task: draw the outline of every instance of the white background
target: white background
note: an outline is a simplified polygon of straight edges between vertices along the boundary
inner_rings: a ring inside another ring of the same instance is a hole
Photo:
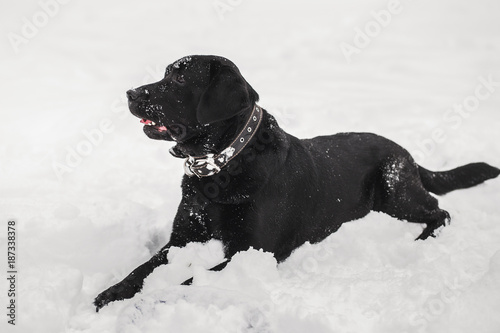
[[[214,273],[204,270],[222,259],[220,244],[194,245],[183,251],[172,251],[172,266],[159,268],[146,280],[144,292],[129,300],[113,303],[96,314],[91,302],[100,291],[119,281],[166,243],[179,199],[182,161],[169,156],[170,143],[148,140],[137,119],[129,114],[124,97],[127,89],[160,79],[166,65],[187,54],[217,54],[231,59],[261,96],[260,105],[272,113],[289,133],[301,137],[349,131],[375,132],[402,144],[426,169],[443,170],[481,160],[500,167],[500,83],[486,87],[481,80],[500,82],[500,4],[496,1],[399,1],[395,6],[386,1],[266,1],[262,0],[180,1],[119,1],[71,0],[64,4],[52,1],[1,1],[0,178],[0,247],[5,253],[7,220],[16,220],[18,245],[17,326],[11,328],[4,313],[0,326],[14,332],[474,332],[500,332],[500,231],[499,180],[441,197],[441,206],[452,214],[452,224],[436,239],[414,242],[422,227],[375,213],[347,225],[320,244],[303,246],[278,268],[271,255],[254,250],[238,255],[223,272]],[[2,277],[0,309],[8,305],[6,280]],[[194,287],[176,287],[179,282],[194,273]],[[347,57],[341,50],[348,44],[359,50]],[[469,108],[462,115],[453,110],[456,105]],[[390,17],[382,15],[397,7]],[[359,37],[368,28],[369,37]]]

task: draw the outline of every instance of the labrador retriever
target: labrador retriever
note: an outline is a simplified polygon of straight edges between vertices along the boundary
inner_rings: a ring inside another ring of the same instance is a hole
[[[417,164],[406,150],[386,138],[368,133],[345,133],[302,140],[286,133],[266,110],[257,105],[260,96],[243,77],[237,67],[229,60],[218,56],[188,56],[168,65],[164,78],[158,82],[127,91],[130,111],[142,121],[146,135],[152,139],[173,141],[177,144],[169,150],[174,157],[184,158],[185,174],[182,181],[182,199],[175,217],[169,242],[148,261],[137,268],[122,281],[101,293],[94,301],[97,311],[110,302],[133,297],[142,287],[144,279],[157,267],[168,263],[167,256],[170,246],[182,247],[191,242],[206,242],[213,238],[223,242],[226,261],[211,269],[216,271],[224,268],[234,254],[252,247],[273,253],[278,262],[282,262],[296,249],[306,242],[314,243],[319,242],[334,232],[345,222],[362,218],[372,210],[385,213],[398,219],[424,224],[423,232],[416,239],[426,239],[450,221],[450,215],[439,207],[437,199],[428,192],[441,195],[454,190],[471,187],[499,175],[500,170],[485,163],[473,163],[443,172],[432,172]],[[191,284],[192,278],[183,284]]]

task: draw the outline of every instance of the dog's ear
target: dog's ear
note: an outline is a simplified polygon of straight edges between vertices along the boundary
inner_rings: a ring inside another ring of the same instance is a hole
[[[258,101],[259,97],[255,91],[242,76],[236,67],[221,63],[220,61],[211,61],[210,66],[209,83],[207,88],[202,94],[197,109],[197,120],[202,124],[208,124],[228,119],[246,110],[253,108],[254,103]]]

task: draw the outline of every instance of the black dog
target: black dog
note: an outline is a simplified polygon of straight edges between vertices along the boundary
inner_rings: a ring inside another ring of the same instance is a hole
[[[178,142],[170,151],[176,157],[185,158],[185,174],[182,184],[182,199],[175,217],[170,242],[147,262],[138,267],[122,281],[100,294],[94,303],[98,310],[109,302],[133,297],[142,287],[144,279],[159,265],[167,264],[167,252],[171,246],[181,247],[190,242],[206,242],[211,239],[221,240],[224,246],[226,261],[213,268],[217,270],[223,269],[234,254],[252,247],[274,253],[278,262],[285,260],[294,250],[306,242],[319,242],[338,229],[342,223],[363,217],[372,210],[386,213],[399,219],[424,224],[425,228],[417,239],[425,239],[450,221],[449,214],[438,207],[438,202],[429,192],[440,195],[456,189],[471,187],[499,175],[500,170],[484,163],[469,164],[446,172],[432,172],[416,164],[408,152],[397,144],[377,135],[364,133],[346,133],[300,140],[283,131],[272,116],[255,104],[258,100],[258,95],[242,76],[236,66],[225,58],[213,56],[192,56],[180,59],[167,67],[164,80],[127,91],[130,111],[145,124],[144,131],[150,138]]]

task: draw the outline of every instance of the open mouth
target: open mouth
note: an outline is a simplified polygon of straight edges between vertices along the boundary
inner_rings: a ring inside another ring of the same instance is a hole
[[[159,132],[166,132],[167,130],[168,129],[164,126],[157,126],[156,123],[148,119],[141,119],[141,121],[140,122],[147,126],[151,127],[155,129]]]

